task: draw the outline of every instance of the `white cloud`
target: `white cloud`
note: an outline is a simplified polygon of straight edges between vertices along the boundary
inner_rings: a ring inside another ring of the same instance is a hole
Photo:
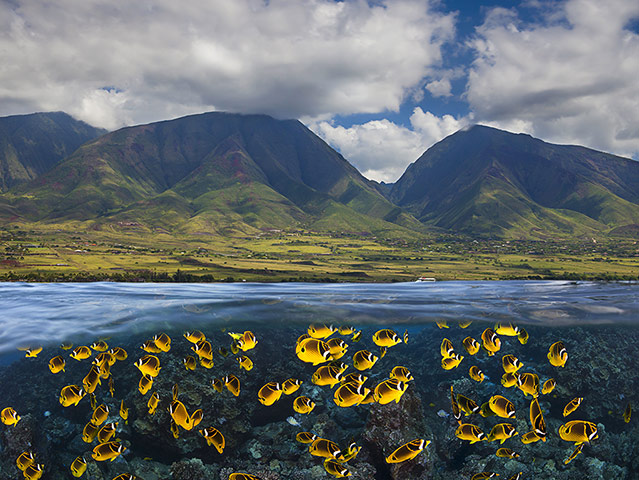
[[[313,130],[332,146],[338,150],[366,177],[375,180],[391,182],[400,176],[407,165],[419,157],[423,150],[419,135],[416,132],[384,119],[368,122],[361,125],[354,125],[349,128],[341,126],[333,126],[327,122],[322,122],[316,127],[310,126]]]
[[[451,89],[451,84],[449,78],[441,78],[443,79],[433,81],[428,83],[425,87],[431,94],[434,98],[441,97],[448,97],[452,96]]]
[[[25,113],[35,110],[63,110],[99,126],[111,128],[125,124],[153,121],[176,115],[215,109],[290,117],[332,115],[397,110],[404,99],[441,65],[441,45],[453,37],[455,16],[441,13],[424,0],[386,0],[382,2],[317,0],[191,0],[187,2],[160,0],[152,2],[132,1],[66,0],[37,2],[19,0],[0,3],[0,106],[0,114]]]
[[[447,136],[462,128],[468,124],[469,120],[468,118],[457,119],[450,115],[445,115],[439,118],[430,112],[425,112],[420,108],[415,108],[413,114],[410,118],[411,124],[415,131],[418,132],[423,143],[428,147]]]
[[[91,125],[100,125],[106,128],[113,129],[130,121],[125,117],[120,117],[124,113],[121,108],[127,103],[126,93],[120,92],[115,90],[101,89],[87,92],[81,100],[80,104],[74,108],[74,113],[85,121]]]
[[[453,133],[466,125],[468,119],[456,119],[449,115],[438,117],[417,107],[410,118],[411,128],[398,125],[386,119],[372,121],[359,125],[354,125],[349,128],[334,126],[325,121],[310,125],[312,129],[359,169],[365,177],[378,181],[393,182],[398,179],[410,163],[415,161],[432,145],[446,136]]]
[[[470,70],[466,96],[478,122],[516,131],[524,131],[550,141],[581,144],[624,155],[637,156],[639,152],[639,128],[631,127],[639,124],[639,35],[624,28],[630,20],[639,18],[639,3],[634,0],[571,0],[555,4],[541,3],[543,24],[523,24],[513,10],[493,9],[470,44],[477,56]]]

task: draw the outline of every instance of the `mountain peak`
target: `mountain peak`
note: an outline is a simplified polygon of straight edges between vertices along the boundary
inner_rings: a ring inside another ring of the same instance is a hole
[[[425,223],[473,234],[522,236],[591,234],[639,221],[639,163],[581,147],[549,144],[526,134],[516,134],[484,125],[472,125],[453,134],[434,145],[412,164],[391,189],[389,198]]]
[[[452,134],[452,135],[467,136],[475,138],[478,137],[484,137],[496,139],[497,138],[507,138],[511,139],[518,138],[525,138],[533,140],[540,141],[527,133],[514,133],[509,131],[486,125],[480,124],[472,124],[463,128]]]
[[[0,192],[35,178],[49,170],[64,158],[74,152],[80,145],[105,133],[103,129],[98,129],[78,120],[63,112],[42,112],[31,114],[0,117]]]
[[[344,158],[297,120],[277,120],[267,115],[249,115],[221,112],[208,112],[150,124],[128,127],[109,133],[79,149],[65,160],[33,181],[14,190],[14,199],[19,197],[26,220],[83,219],[97,222],[134,221],[152,228],[156,226],[181,231],[254,232],[262,228],[284,228],[300,224],[351,231],[364,231],[372,225],[384,229],[401,228],[388,222],[420,226],[418,222],[393,205]]]

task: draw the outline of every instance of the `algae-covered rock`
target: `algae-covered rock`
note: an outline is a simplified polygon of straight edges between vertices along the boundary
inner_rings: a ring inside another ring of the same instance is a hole
[[[198,480],[206,478],[207,473],[203,462],[197,458],[192,458],[190,459],[186,459],[175,462],[170,466],[170,470],[171,478],[175,480]]]
[[[424,415],[421,401],[415,390],[409,387],[402,397],[399,403],[392,402],[386,405],[373,404],[370,410],[365,432],[362,437],[376,462],[377,468],[388,471],[389,477],[395,480],[409,478],[417,480],[429,478],[434,464],[428,447],[412,460],[396,464],[385,464],[385,458],[401,445],[418,438],[432,441],[432,434],[429,428],[423,423]]]
[[[105,475],[99,467],[97,462],[91,461],[87,459],[87,468],[83,477],[87,480],[105,480]]]

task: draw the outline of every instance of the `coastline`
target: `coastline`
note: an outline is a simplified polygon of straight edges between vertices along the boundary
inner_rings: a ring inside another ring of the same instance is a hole
[[[83,283],[106,282],[147,283],[239,283],[250,281],[245,278],[231,276],[223,277],[218,277],[208,274],[193,274],[179,271],[173,273],[167,272],[160,273],[148,272],[99,273],[83,272],[64,274],[34,271],[21,274],[10,272],[0,275],[0,282],[57,283]],[[350,283],[373,284],[410,282],[415,280],[400,277],[378,279],[372,278],[365,279],[347,273],[342,275],[320,277],[310,276],[292,276],[275,279],[267,277],[251,277],[250,282],[255,283],[289,283],[293,282],[306,283]],[[639,282],[639,275],[612,275],[608,274],[580,275],[570,273],[562,276],[549,275],[507,276],[482,280],[487,281],[549,281],[553,280],[560,281],[633,282]],[[444,278],[436,279],[436,283],[451,281],[477,281],[478,278],[457,276],[453,278]],[[434,282],[422,282],[428,285]]]

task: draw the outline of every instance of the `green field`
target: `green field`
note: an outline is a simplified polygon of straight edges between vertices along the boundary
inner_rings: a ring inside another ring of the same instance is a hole
[[[639,247],[635,241],[587,238],[571,242],[484,240],[442,234],[401,239],[340,233],[329,234],[298,230],[267,230],[251,236],[225,238],[207,234],[182,236],[160,231],[149,231],[133,223],[122,223],[96,229],[89,224],[14,225],[0,230],[0,280],[53,281],[260,281],[377,282],[412,281],[421,276],[433,277],[440,280],[556,279],[639,280]]]

